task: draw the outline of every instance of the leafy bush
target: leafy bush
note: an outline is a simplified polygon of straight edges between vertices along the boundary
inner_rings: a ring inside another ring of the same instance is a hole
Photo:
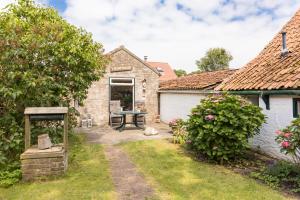
[[[187,137],[188,133],[186,129],[186,123],[181,119],[176,119],[175,123],[172,119],[173,123],[170,122],[169,124],[172,124],[173,137],[173,141],[174,143],[183,144],[186,142]]]
[[[9,114],[0,117],[0,169],[1,169],[5,168],[7,163],[11,163],[15,160],[19,158],[21,151],[22,153],[24,143],[23,138],[23,133],[24,131],[22,127],[18,124],[13,116]]]
[[[177,125],[181,125],[183,122],[183,120],[179,118],[175,118],[177,119],[172,119],[169,123],[169,127],[176,127]]]
[[[78,28],[70,24],[60,16],[56,10],[35,4],[33,0],[18,0],[17,3],[9,5],[6,9],[0,11],[0,113],[0,170],[9,163],[19,160],[19,155],[23,148],[24,118],[24,111],[25,107],[36,106],[64,106],[69,107],[75,98],[80,103],[86,98],[88,89],[93,82],[99,80],[105,71],[105,66],[109,61],[107,57],[103,55],[103,46],[99,43],[93,41],[92,35],[81,28]],[[32,131],[33,142],[41,130],[50,133],[55,143],[61,140],[61,130],[56,124],[52,123],[46,128],[49,124],[40,121]],[[76,111],[69,109],[70,121],[70,126],[74,125],[74,118]]]
[[[0,187],[8,187],[18,182],[21,178],[21,171],[20,169],[16,169],[12,171],[0,171]]]
[[[293,121],[292,121],[291,125],[286,128],[282,130],[277,130],[276,133],[277,135],[275,140],[280,144],[281,152],[285,153],[286,154],[291,155],[295,162],[300,163],[300,153],[299,149],[300,145],[300,118],[298,118]]]
[[[251,176],[260,180],[264,182],[268,185],[274,188],[283,187],[283,188],[287,188],[294,192],[300,192],[300,168],[296,165],[295,164],[284,161],[279,161],[264,168],[259,172],[252,172]]]
[[[223,162],[225,160],[232,159],[241,154],[248,146],[248,138],[253,136],[258,132],[260,127],[264,121],[264,116],[261,111],[261,108],[257,107],[241,97],[227,94],[221,95],[214,95],[202,100],[200,105],[193,109],[187,125],[187,129],[189,133],[189,139],[192,149],[206,156],[210,159]]]

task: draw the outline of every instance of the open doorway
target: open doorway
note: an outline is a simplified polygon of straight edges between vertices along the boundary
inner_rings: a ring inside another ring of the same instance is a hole
[[[110,78],[110,101],[120,101],[120,105],[122,110],[125,111],[133,111],[134,109],[134,79],[132,78]]]
[[[133,87],[131,86],[120,86],[115,85],[111,86],[111,101],[116,101],[116,100],[120,101],[120,105],[121,105],[123,111],[132,111],[133,109]]]

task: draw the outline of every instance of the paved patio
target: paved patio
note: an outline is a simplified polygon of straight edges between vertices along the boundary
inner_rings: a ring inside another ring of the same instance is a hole
[[[74,130],[77,132],[81,132],[86,133],[87,137],[87,142],[91,143],[95,143],[112,145],[124,142],[133,141],[146,140],[161,139],[168,138],[172,138],[171,130],[168,125],[161,123],[155,123],[151,124],[147,124],[146,127],[152,127],[159,131],[158,135],[147,136],[145,135],[143,130],[133,127],[127,126],[124,131],[120,132],[111,128],[112,127],[106,126],[97,126],[87,129],[89,128],[78,128]]]

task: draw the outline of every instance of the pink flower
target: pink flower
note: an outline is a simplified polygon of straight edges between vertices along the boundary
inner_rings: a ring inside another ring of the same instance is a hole
[[[205,120],[208,121],[212,121],[216,118],[215,117],[214,115],[207,115],[206,117],[205,115]]]
[[[280,135],[284,133],[280,130],[277,130],[275,133],[278,135]]]
[[[281,143],[281,146],[284,148],[288,148],[290,145],[291,144],[287,141],[285,141]]]
[[[286,138],[290,138],[292,134],[293,133],[285,133],[284,136]]]

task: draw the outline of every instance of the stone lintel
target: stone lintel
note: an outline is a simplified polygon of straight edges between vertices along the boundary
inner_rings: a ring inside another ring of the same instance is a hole
[[[28,159],[34,159],[47,158],[51,158],[64,157],[65,153],[65,149],[61,146],[55,146],[48,149],[40,150],[38,148],[34,147],[32,147],[28,149],[22,154],[21,155],[21,160]]]

